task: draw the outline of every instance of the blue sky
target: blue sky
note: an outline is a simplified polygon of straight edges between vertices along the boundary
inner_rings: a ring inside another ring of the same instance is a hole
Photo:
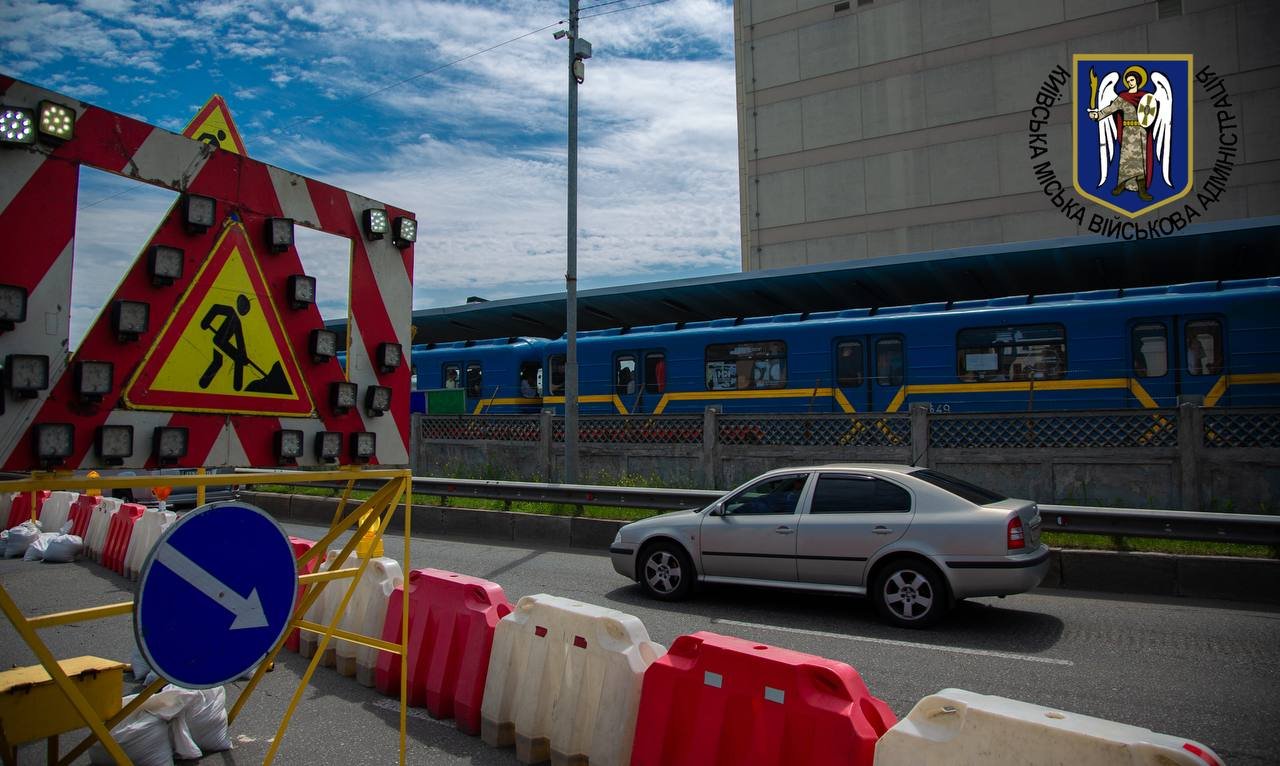
[[[415,308],[458,305],[471,295],[494,299],[562,291],[565,265],[566,43],[551,38],[556,26],[428,75],[439,66],[564,19],[567,0],[437,0],[433,2],[322,0],[281,3],[247,0],[200,4],[136,0],[4,1],[0,8],[0,72],[179,132],[212,93],[228,101],[250,156],[414,211],[423,225],[416,253]],[[595,46],[580,93],[579,289],[733,272],[740,270],[732,0],[582,0],[582,35]],[[72,323],[74,344],[172,200],[172,195],[92,171],[82,173]],[[322,312],[339,314],[345,298],[344,242],[299,230],[298,245],[307,267],[319,277]]]

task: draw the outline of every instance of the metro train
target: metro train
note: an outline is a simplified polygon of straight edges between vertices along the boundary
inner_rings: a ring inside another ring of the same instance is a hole
[[[1210,407],[1273,406],[1280,402],[1280,277],[923,304],[888,308],[801,313],[579,332],[579,411],[584,414],[692,413],[714,404],[726,413],[900,412],[924,402],[935,412],[1034,411],[1172,407],[1189,400]],[[514,338],[418,345],[410,352],[415,379],[414,411],[423,411],[423,390],[461,387],[467,413],[536,413],[547,407],[563,412],[566,339]]]

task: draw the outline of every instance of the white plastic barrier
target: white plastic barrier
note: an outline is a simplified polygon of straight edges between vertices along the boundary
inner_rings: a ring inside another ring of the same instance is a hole
[[[319,597],[305,613],[305,620],[322,625],[327,625],[334,615],[349,582],[344,579],[330,581]],[[303,629],[300,631],[299,652],[304,658],[310,658],[315,654],[321,635]],[[327,666],[334,666],[335,649],[332,639],[327,646],[320,665]],[[329,571],[338,556],[339,550],[329,550],[326,555],[318,571]]]
[[[629,765],[644,671],[667,650],[650,639],[639,618],[613,610],[544,594],[523,597],[511,614],[499,621],[494,638],[481,713],[481,736],[488,745],[501,747],[515,744],[518,761],[532,764],[550,759],[554,765],[591,762],[592,766]]]
[[[399,563],[389,557],[371,558],[347,606],[339,626],[342,630],[380,639],[389,598],[395,588],[402,586],[403,576]],[[378,650],[354,644],[346,640],[336,639],[336,667],[341,675],[355,676],[362,685],[373,687]],[[344,580],[330,585],[327,590],[334,590],[340,597],[350,582]]]
[[[124,575],[130,579],[137,579],[147,556],[155,545],[164,529],[176,519],[176,512],[147,508],[136,522],[126,551],[124,563]]]
[[[918,702],[909,714],[883,735],[876,745],[875,766],[949,766],[965,764],[988,766],[1038,764],[1070,764],[1074,766],[1105,766],[1118,763],[1133,766],[1222,766],[1222,761],[1210,748],[1195,742],[1112,721],[1057,710],[1016,700],[955,689],[945,689]]]
[[[8,517],[12,509],[12,502],[18,493],[9,493],[0,493],[0,525],[7,524]]]
[[[117,498],[104,497],[93,510],[85,536],[85,552],[87,557],[94,561],[100,561],[109,529],[111,517],[118,511],[122,504],[121,500]]]
[[[78,493],[66,491],[54,491],[42,506],[41,515],[42,526],[45,532],[60,532],[62,527],[67,523],[72,505],[79,497]]]

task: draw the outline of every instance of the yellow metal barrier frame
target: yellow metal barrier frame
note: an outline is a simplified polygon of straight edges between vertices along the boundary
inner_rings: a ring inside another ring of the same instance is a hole
[[[371,533],[370,550],[376,549],[398,507],[404,506],[403,570],[407,576],[411,566],[410,552],[412,473],[406,469],[367,469],[349,468],[326,471],[298,471],[263,474],[234,474],[234,485],[293,484],[343,481],[347,483],[327,534],[297,560],[300,583],[308,586],[281,638],[260,664],[228,713],[228,724],[233,723],[295,628],[321,635],[320,643],[286,710],[264,760],[264,766],[272,763],[293,715],[331,639],[339,638],[401,657],[399,741],[400,765],[405,765],[407,713],[407,667],[409,598],[402,598],[401,641],[397,644],[337,628],[370,560],[363,557],[358,567],[342,568],[364,536]],[[84,695],[75,686],[36,631],[43,628],[133,613],[134,601],[26,618],[0,583],[0,608],[90,730],[90,734],[58,762],[66,766],[99,740],[120,766],[131,765],[129,759],[109,731],[167,683],[163,678],[152,683],[118,713],[104,720],[99,718]],[[0,482],[0,492],[29,492],[82,489],[89,480],[99,489],[164,486],[197,488],[197,497],[202,500],[205,486],[228,484],[228,474],[205,475],[202,469],[196,476],[142,476],[87,479],[63,475],[35,476],[31,479]],[[330,583],[338,578],[351,580],[330,624],[324,626],[302,618]],[[321,558],[332,543],[352,526],[356,530],[327,571],[302,574],[313,559]],[[351,511],[345,512],[356,481],[385,479],[387,483]]]

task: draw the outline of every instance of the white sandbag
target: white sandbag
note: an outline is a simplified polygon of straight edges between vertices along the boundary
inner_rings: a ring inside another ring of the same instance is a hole
[[[193,760],[201,758],[203,753],[192,737],[184,717],[180,715],[169,722],[170,739],[175,758],[181,760]]]
[[[233,744],[228,732],[228,720],[225,689],[220,686],[209,689],[193,691],[200,697],[191,702],[181,716],[194,742],[204,754],[223,751],[232,749]]]
[[[59,533],[53,532],[40,533],[36,539],[29,545],[23,556],[24,561],[40,561],[44,560],[46,550],[52,539],[59,536]]]
[[[41,531],[38,522],[27,521],[10,529],[5,543],[4,558],[17,558],[25,555],[27,548],[40,537]]]
[[[112,736],[136,766],[174,766],[169,724],[160,717],[145,711],[137,711],[111,730]],[[114,766],[115,760],[99,742],[89,750],[90,762],[96,766]],[[127,704],[131,697],[126,697],[122,704]]]
[[[152,669],[141,650],[135,641],[131,663],[131,673],[135,682],[145,682],[148,676],[152,673]]]
[[[84,545],[81,537],[65,533],[54,535],[49,542],[44,554],[44,562],[49,563],[71,563],[83,552]]]

